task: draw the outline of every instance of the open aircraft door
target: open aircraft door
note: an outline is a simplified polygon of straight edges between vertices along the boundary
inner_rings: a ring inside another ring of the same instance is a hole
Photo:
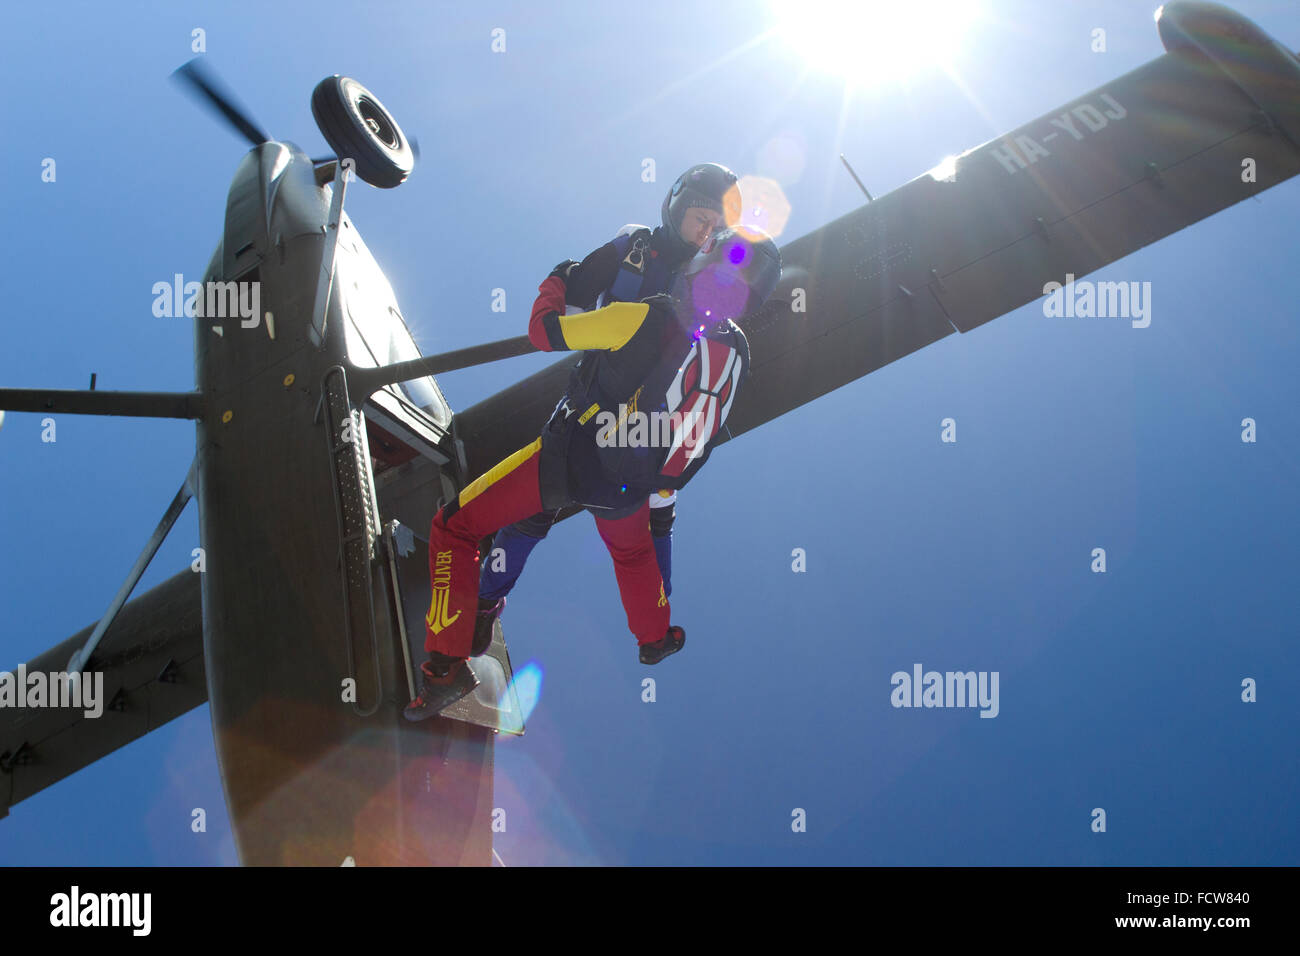
[[[399,626],[406,644],[406,658],[410,662],[411,698],[415,696],[415,672],[426,656],[424,649],[424,618],[431,600],[431,589],[428,568],[428,541],[397,521],[385,524],[384,534],[385,550],[389,559],[388,577],[394,582],[394,604],[398,609]],[[492,640],[486,653],[469,661],[470,668],[481,683],[472,693],[443,711],[441,716],[516,735],[524,734],[523,714],[513,681],[513,672],[499,617],[494,624]]]
[[[358,537],[374,537],[370,590],[373,621],[354,607],[352,656],[361,670],[367,629],[379,641],[386,632],[395,638],[406,676],[407,700],[416,696],[418,666],[424,659],[424,616],[431,599],[426,536],[416,536],[414,529],[428,529],[439,502],[458,492],[464,477],[463,453],[452,432],[452,412],[432,375],[376,389],[362,405],[361,417],[367,453],[354,470],[348,448],[334,447],[341,535],[344,542],[345,588],[355,594],[362,577],[358,565],[364,549],[354,547]],[[348,360],[355,368],[373,368],[421,358],[421,353],[397,306],[391,286],[348,217],[342,213],[335,263],[335,286],[343,316]],[[522,712],[512,683],[513,674],[499,620],[489,650],[470,664],[480,682],[475,692],[442,713],[446,717],[513,734],[523,734]],[[357,513],[370,511],[378,516],[377,527],[363,528]],[[357,481],[355,497],[347,486]]]

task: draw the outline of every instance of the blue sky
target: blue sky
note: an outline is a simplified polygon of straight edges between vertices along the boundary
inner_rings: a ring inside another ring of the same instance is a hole
[[[1294,277],[1300,184],[1293,180],[1109,266],[1091,278],[1152,283],[1153,321],[1046,319],[1040,302],[918,352],[724,446],[680,498],[674,565],[673,619],[688,630],[686,650],[655,670],[658,701],[646,704],[607,553],[585,516],[558,526],[521,579],[504,620],[515,667],[535,659],[546,676],[526,737],[497,744],[496,800],[510,820],[495,847],[508,864],[1296,864],[1300,652],[1296,650],[1297,331]],[[817,71],[777,36],[743,47],[774,23],[764,3],[606,7],[571,4],[61,4],[13,9],[0,42],[6,127],[20,132],[0,155],[5,226],[3,386],[86,387],[187,391],[194,386],[190,323],[151,315],[152,283],[203,270],[219,234],[228,182],[245,147],[166,80],[190,55],[191,29],[206,30],[207,56],[263,126],[318,156],[328,152],[308,111],[313,84],[336,71],[366,83],[422,143],[422,164],[399,190],[349,189],[348,210],[388,277],[426,353],[522,334],[536,286],[558,260],[585,255],[629,221],[654,224],[671,179],[695,161],[720,161],[743,174],[770,171],[774,142],[799,144],[781,182],[792,209],[784,240],[805,234],[863,201],[837,158],[843,151],[876,196],[1161,54],[1152,1],[1042,3],[985,0],[949,68],[857,90],[846,103],[842,77]],[[193,453],[192,423],[60,416],[56,444],[40,442],[39,416],[9,414],[0,436],[0,668],[16,667],[100,616],[183,477]],[[0,825],[0,864],[227,865],[234,857],[205,706],[15,807]],[[913,667],[1000,673],[1000,713],[890,707],[891,675]],[[463,408],[553,360],[533,355],[439,378],[453,409]],[[1232,4],[1294,50],[1300,47],[1300,8],[1288,0]],[[140,585],[144,590],[186,566],[198,532],[192,504]],[[957,418],[958,443],[939,442],[939,421]],[[1090,573],[1090,552],[1106,547],[1108,572]],[[192,808],[207,810],[208,833],[190,832]],[[1258,442],[1240,442],[1242,417],[1258,422]],[[1258,681],[1258,703],[1239,700],[1245,677]],[[491,289],[507,289],[507,312],[491,312]],[[40,181],[42,158],[57,160],[57,182]],[[1107,832],[1090,831],[1092,808],[1107,810]],[[1107,30],[1107,52],[1089,49],[1095,27]],[[807,811],[807,833],[791,832],[793,809]],[[491,52],[491,30],[506,30],[506,53]],[[792,572],[792,549],[806,550],[807,572]],[[644,158],[655,159],[658,181],[642,182]]]

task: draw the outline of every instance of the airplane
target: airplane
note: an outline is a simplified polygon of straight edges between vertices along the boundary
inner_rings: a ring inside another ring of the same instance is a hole
[[[391,289],[343,209],[349,166],[338,159],[315,161],[291,144],[270,139],[196,70],[191,81],[251,142],[230,186],[223,235],[203,280],[261,290],[258,312],[195,317],[197,389],[178,394],[1,389],[0,410],[181,418],[196,421],[196,460],[153,537],[159,541],[190,495],[198,498],[204,569],[186,570],[130,602],[135,569],[104,619],[24,665],[32,673],[78,669],[103,674],[111,711],[97,720],[66,710],[0,711],[0,812],[206,700],[241,862],[248,864],[490,863],[493,734],[523,730],[502,634],[481,666],[492,674],[466,710],[417,726],[402,721],[429,586],[419,541],[439,503],[535,436],[564,390],[573,355],[454,415],[438,390],[436,374],[529,351],[523,336],[443,356],[419,357]],[[1300,173],[1300,60],[1248,20],[1218,4],[1184,0],[1161,7],[1155,22],[1166,53],[1149,63],[954,159],[781,249],[786,273],[767,307],[745,322],[757,385],[741,392],[728,425],[732,439],[955,332],[964,333],[1043,295],[1045,284],[1080,277]],[[327,78],[312,99],[325,138],[365,182],[392,189],[413,167],[414,149],[376,97],[346,78]],[[1242,157],[1255,158],[1257,176],[1242,177]],[[807,311],[791,313],[796,289]]]

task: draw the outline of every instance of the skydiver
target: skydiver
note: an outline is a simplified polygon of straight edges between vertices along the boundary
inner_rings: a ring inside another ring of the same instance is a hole
[[[649,520],[649,496],[660,488],[681,489],[708,459],[712,440],[723,426],[749,364],[747,341],[732,320],[754,312],[772,292],[780,276],[780,253],[762,230],[741,227],[722,230],[709,250],[696,256],[673,284],[671,294],[657,294],[639,302],[615,302],[591,312],[569,316],[563,314],[574,261],[561,262],[541,285],[530,318],[529,337],[541,350],[588,349],[540,437],[470,483],[433,517],[429,547],[432,590],[419,695],[403,712],[409,721],[429,718],[472,691],[478,682],[466,662],[473,653],[479,580],[478,545],[485,536],[527,516],[579,504],[590,510],[613,560],[621,598],[643,664],[655,664],[684,647],[685,629],[670,623],[670,607],[656,561]],[[659,411],[674,417],[667,447],[658,442],[608,443],[607,414],[632,404],[641,412]]]
[[[622,302],[636,302],[655,294],[668,292],[681,269],[718,229],[739,220],[740,198],[736,174],[722,165],[706,163],[693,166],[676,179],[661,208],[662,224],[654,229],[637,225],[624,226],[617,236],[575,265],[565,277],[565,305],[576,311]],[[513,589],[533,548],[547,535],[558,513],[545,510],[498,531],[483,560],[472,656],[483,653],[491,642],[493,622],[504,610],[507,595]],[[676,491],[660,488],[650,497],[650,523],[657,561],[667,597],[671,595],[671,531],[675,516]]]

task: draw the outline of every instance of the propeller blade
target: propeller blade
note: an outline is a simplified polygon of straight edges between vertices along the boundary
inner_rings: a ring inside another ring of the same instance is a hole
[[[216,111],[254,146],[271,140],[271,136],[255,124],[244,110],[236,104],[235,98],[225,89],[215,73],[200,64],[200,58],[195,58],[180,67],[172,73],[172,77],[185,85]]]

